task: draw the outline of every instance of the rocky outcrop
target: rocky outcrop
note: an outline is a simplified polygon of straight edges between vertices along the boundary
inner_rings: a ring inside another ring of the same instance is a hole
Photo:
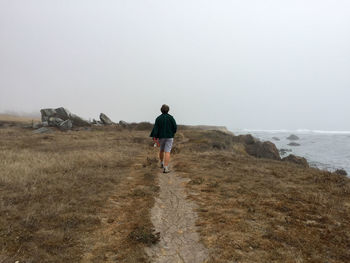
[[[292,151],[291,149],[282,149],[284,148],[280,149],[279,151],[281,155],[285,155],[289,152],[293,152]]]
[[[304,157],[296,156],[292,154],[290,154],[290,155],[282,159],[282,161],[290,162],[300,165],[304,167],[309,167],[309,165],[307,161]]]
[[[293,134],[288,137],[286,138],[289,140],[297,140],[301,139],[297,136]]]
[[[248,135],[242,135],[236,136],[236,141],[237,141],[246,145],[256,144],[255,143],[259,141],[250,134],[246,134]]]
[[[57,117],[61,118],[63,120],[67,120],[71,118],[71,113],[66,109],[62,107],[56,109],[55,110]]]
[[[277,137],[272,137],[272,139],[276,141],[280,141],[281,140]]]
[[[55,109],[51,108],[41,109],[41,115],[42,125],[43,127],[48,126],[57,127],[62,130],[69,130],[73,128],[74,127],[79,127],[90,126],[90,123],[79,116],[75,114],[73,114],[68,110],[62,107],[60,107]]]
[[[36,134],[51,133],[53,132],[50,128],[42,127],[41,128],[34,130],[33,133]]]
[[[347,172],[343,169],[337,169],[334,173],[338,175],[342,175],[346,176],[347,174]]]
[[[300,146],[300,144],[295,142],[292,142],[287,145],[291,146]]]
[[[73,126],[82,127],[86,126],[90,126],[90,123],[86,120],[85,120],[79,116],[74,114],[70,114],[70,118],[68,118],[72,121],[73,125]]]
[[[263,158],[277,160],[281,160],[279,152],[277,148],[273,143],[268,141],[264,142],[259,141],[255,141],[254,143],[247,144],[245,145],[245,149],[248,154],[259,158]]]
[[[47,108],[49,109],[42,109],[40,110],[41,114],[41,118],[42,122],[48,122],[50,117],[54,117],[56,116],[56,112],[55,109]]]
[[[114,124],[111,120],[106,114],[102,113],[100,115],[100,119],[102,123],[106,125],[110,125]]]
[[[73,125],[72,121],[69,119],[66,120],[62,122],[58,125],[58,128],[63,131],[67,131],[72,129]]]
[[[264,158],[276,160],[281,160],[280,155],[278,150],[276,146],[271,142],[270,141],[262,142],[250,134],[245,135],[233,136],[233,142],[236,143],[242,144],[244,147],[246,152],[250,155],[254,156],[258,158]]]
[[[120,119],[119,124],[120,126],[125,127],[129,125],[130,124],[125,121],[121,120]]]

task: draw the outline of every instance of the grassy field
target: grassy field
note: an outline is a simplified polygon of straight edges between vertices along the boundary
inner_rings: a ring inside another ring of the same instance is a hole
[[[31,129],[22,128],[23,123],[31,120],[16,120],[17,125],[6,125],[13,120],[6,119],[0,127],[0,262],[125,262],[148,262],[143,248],[157,241],[150,220],[150,209],[159,190],[156,178],[158,172],[156,150],[151,146],[147,124],[139,128],[136,124],[131,128],[105,127],[66,132],[55,131],[49,134],[33,134]],[[310,168],[305,168],[289,163],[255,158],[247,155],[242,145],[236,143],[232,136],[223,132],[194,130],[181,127],[175,139],[173,169],[180,176],[192,179],[186,187],[190,196],[199,206],[197,223],[203,243],[208,248],[212,262],[350,262],[350,182],[349,178]]]
[[[176,171],[183,176],[191,178],[190,182],[187,186],[192,199],[200,206],[198,224],[203,242],[209,249],[211,256],[211,262],[350,262],[350,182],[349,178],[310,168],[306,168],[290,163],[254,158],[245,154],[241,147],[232,143],[230,136],[219,132],[210,132],[194,131],[183,135],[190,139],[179,147],[181,154],[177,155]],[[222,142],[229,147],[223,150],[218,145]]]
[[[149,145],[146,133],[135,131],[131,133],[127,130],[105,129],[89,131],[74,131],[65,133],[57,132],[50,134],[34,135],[31,130],[15,127],[9,127],[0,129],[0,258],[0,262],[63,262],[146,262],[143,246],[152,240],[152,226],[148,215],[158,189],[155,183],[155,152]]]

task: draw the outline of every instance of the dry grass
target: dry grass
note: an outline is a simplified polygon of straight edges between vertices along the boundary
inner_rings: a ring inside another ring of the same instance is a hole
[[[181,154],[176,156],[176,170],[184,176],[191,178],[188,188],[192,198],[199,204],[199,219],[197,224],[200,228],[201,237],[211,254],[211,262],[350,262],[350,182],[349,178],[313,169],[306,169],[293,164],[255,158],[243,154],[239,145],[231,147],[230,142],[226,136],[216,132],[202,132],[190,133],[185,130],[181,136],[191,139],[180,146]],[[220,143],[226,140],[227,149],[215,147],[213,141]]]
[[[3,122],[18,123],[31,123],[33,121],[38,121],[41,119],[37,117],[25,117],[17,116],[6,114],[0,114],[0,122],[5,123]]]
[[[153,230],[149,214],[158,190],[156,179],[156,149],[150,147],[148,124],[136,125],[127,128],[105,127],[96,129],[36,135],[18,125],[0,128],[0,262],[96,262],[148,262],[143,248],[157,241],[159,237]],[[213,262],[350,262],[350,187],[349,178],[313,169],[306,169],[290,163],[253,158],[247,155],[242,145],[238,144],[231,135],[221,132],[184,129],[177,134],[174,147],[175,169],[178,174],[191,179],[187,186],[191,197],[199,205],[197,222],[203,242],[208,248]]]
[[[149,217],[149,211],[153,204],[153,197],[157,192],[154,175],[154,159],[148,157],[155,154],[147,144],[147,134],[135,131],[131,133],[122,129],[108,128],[98,130],[34,135],[31,131],[16,127],[0,129],[0,255],[0,263],[18,261],[23,262],[114,262],[118,260],[122,262],[143,262],[147,260],[143,250],[144,244],[129,238],[129,234],[136,228],[152,229]],[[132,190],[142,187],[143,194],[134,196]]]

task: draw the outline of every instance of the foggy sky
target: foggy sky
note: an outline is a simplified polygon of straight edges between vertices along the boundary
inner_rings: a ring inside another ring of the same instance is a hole
[[[170,104],[170,112],[179,123],[224,125],[230,128],[350,130],[350,1],[326,0],[225,1],[185,0],[101,0],[97,1],[79,0],[0,0],[0,112],[8,110],[31,112],[41,108],[64,106],[73,112],[86,118],[95,118],[103,111],[115,121],[154,121],[162,103]]]

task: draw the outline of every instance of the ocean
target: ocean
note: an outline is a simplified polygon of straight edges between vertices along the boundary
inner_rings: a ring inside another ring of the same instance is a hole
[[[293,154],[304,157],[308,160],[310,166],[334,172],[337,169],[345,169],[350,176],[350,131],[338,132],[340,131],[299,130],[294,131],[284,130],[251,130],[245,129],[243,130],[233,130],[234,135],[247,134],[251,134],[262,141],[270,141],[274,143],[278,149],[286,149],[290,151],[280,157],[284,157],[290,154]],[[291,141],[286,138],[292,134],[298,136],[300,140]],[[287,145],[292,142],[300,144],[300,146],[293,146]],[[277,137],[280,140],[276,140]]]

